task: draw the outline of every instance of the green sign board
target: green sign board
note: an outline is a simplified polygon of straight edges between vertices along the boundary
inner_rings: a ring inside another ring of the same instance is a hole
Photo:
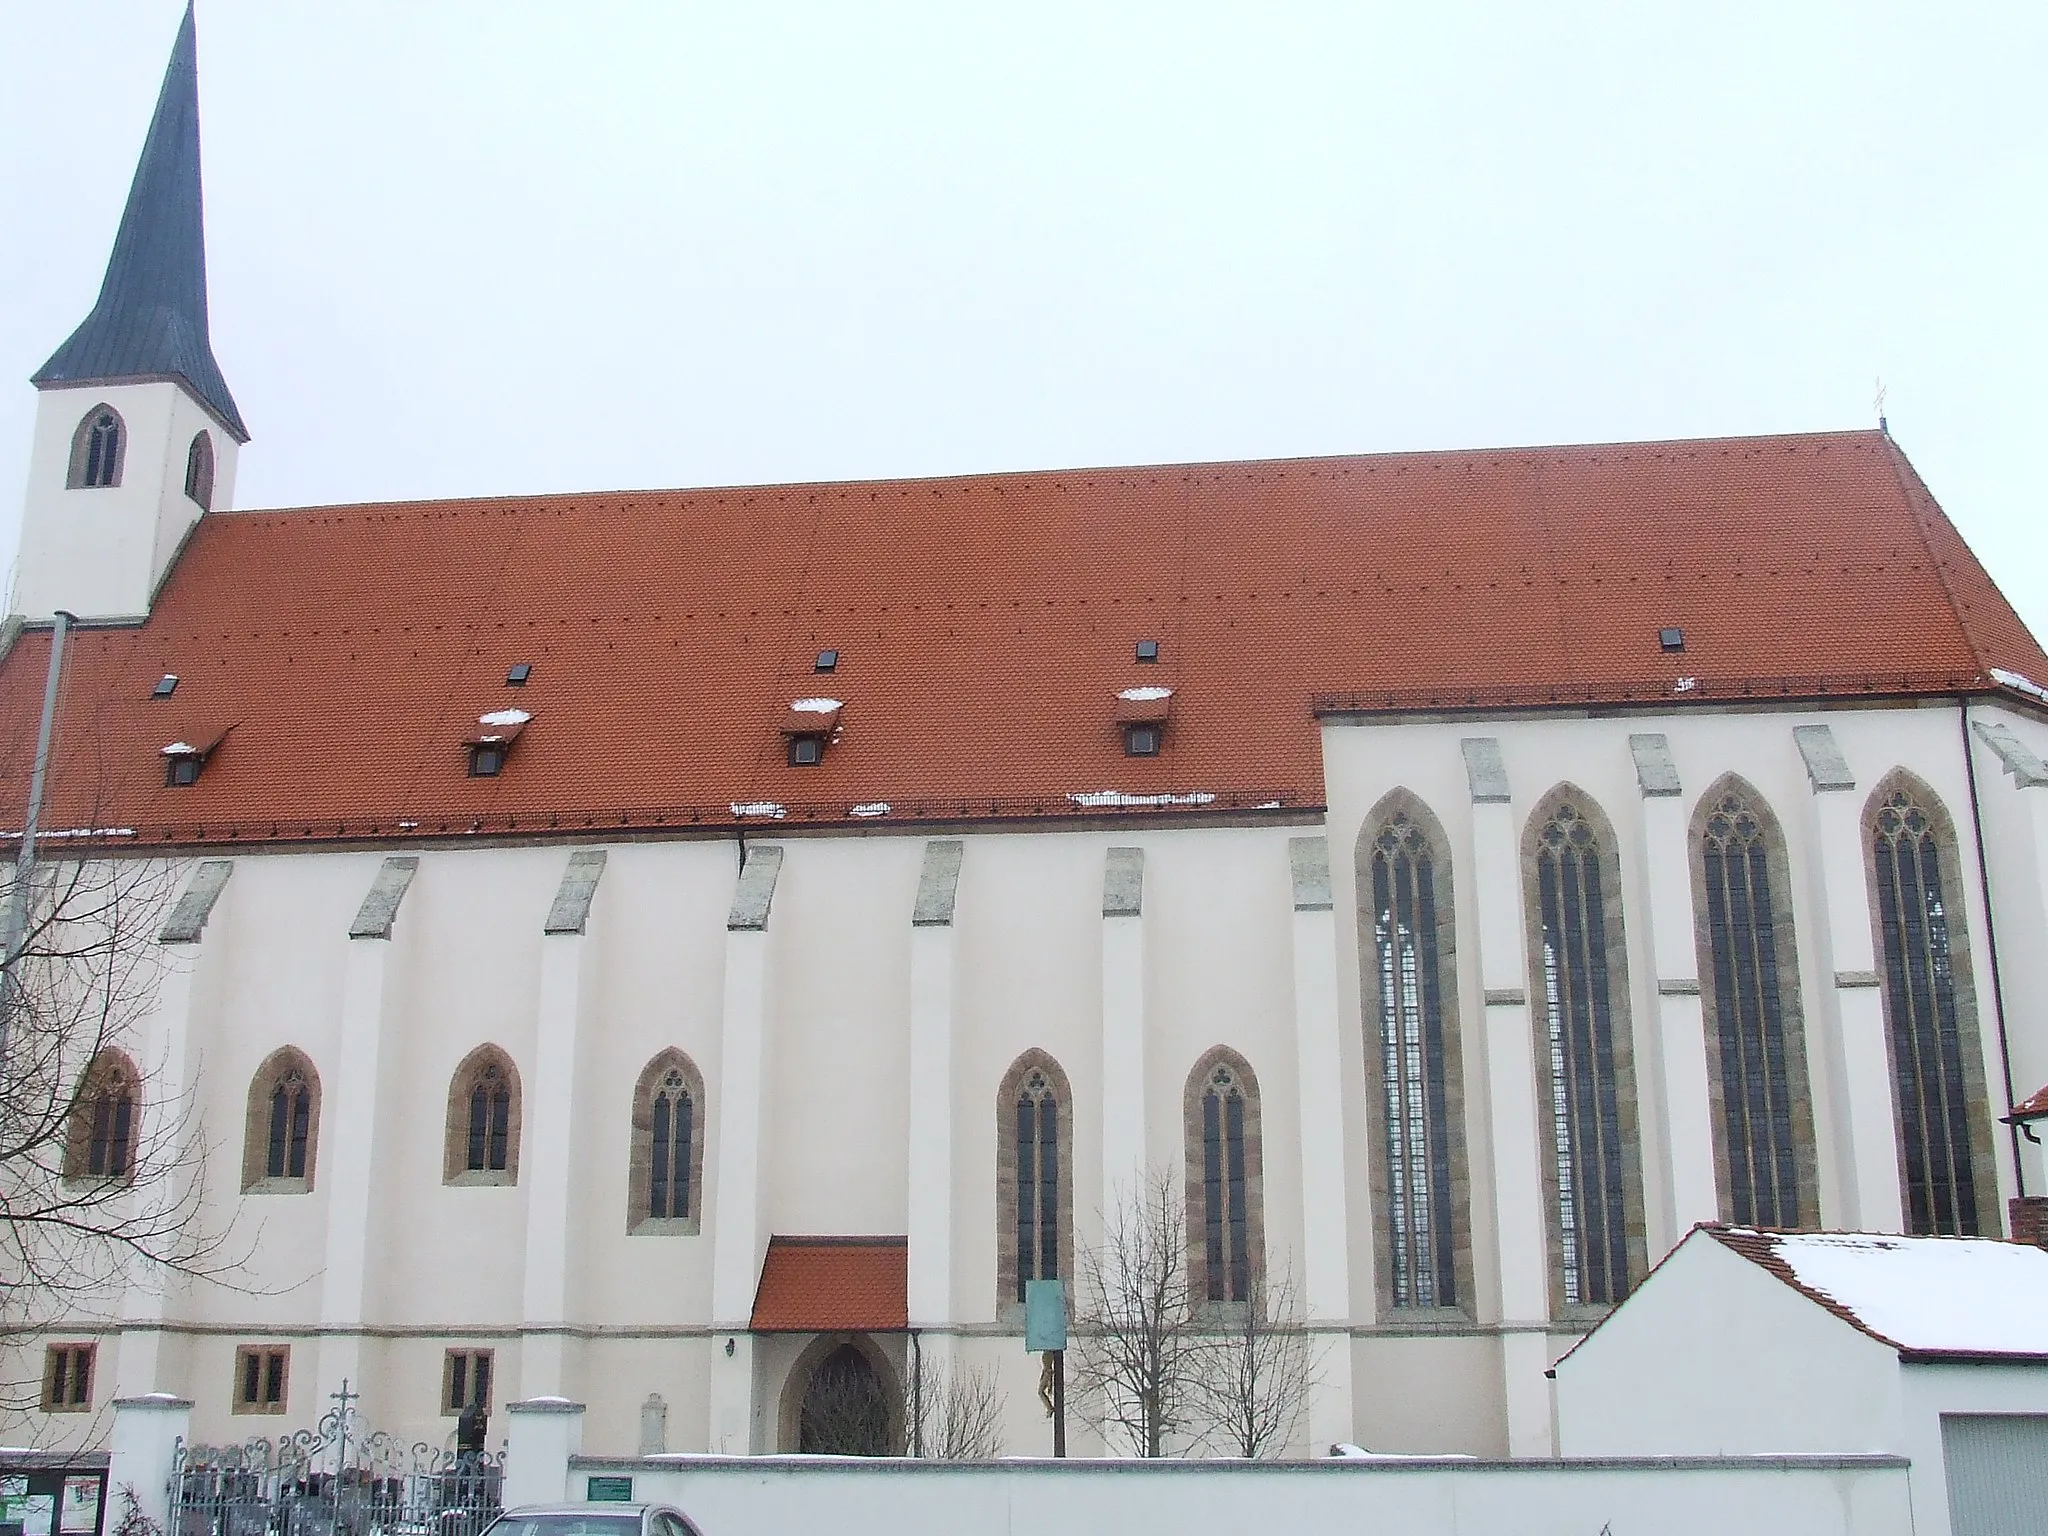
[[[1025,1302],[1026,1350],[1033,1353],[1065,1350],[1067,1329],[1065,1284],[1060,1280],[1034,1280],[1027,1281]]]
[[[614,1476],[594,1475],[587,1478],[587,1501],[592,1502],[631,1502],[633,1498],[633,1480],[631,1476]]]

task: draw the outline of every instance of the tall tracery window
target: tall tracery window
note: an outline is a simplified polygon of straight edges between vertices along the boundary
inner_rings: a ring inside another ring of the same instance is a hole
[[[1634,1090],[1619,905],[1619,868],[1612,833],[1591,800],[1574,790],[1553,791],[1532,819],[1527,855],[1530,868],[1534,1009],[1546,1121],[1544,1170],[1552,1205],[1554,1303],[1566,1308],[1619,1303],[1644,1265]]]
[[[702,1077],[688,1056],[672,1048],[657,1055],[642,1072],[635,1090],[630,1171],[628,1231],[637,1233],[687,1235],[701,1230],[705,1120],[705,1093]]]
[[[1787,877],[1781,836],[1767,807],[1751,787],[1732,776],[1708,791],[1693,822],[1699,942],[1722,1216],[1746,1227],[1797,1228],[1817,1214],[1812,1130]]]
[[[1381,1228],[1376,1241],[1383,1303],[1393,1308],[1450,1307],[1461,1303],[1460,1260],[1468,1252],[1462,1162],[1456,1123],[1462,1111],[1462,1077],[1457,1052],[1455,973],[1447,859],[1440,856],[1441,834],[1421,806],[1402,793],[1368,816],[1359,846],[1358,866],[1368,1025],[1368,1114],[1377,1152],[1372,1190]]]
[[[1004,1076],[997,1098],[999,1300],[1006,1305],[1023,1302],[1029,1280],[1069,1277],[1072,1269],[1071,1190],[1073,1107],[1067,1081],[1056,1061],[1043,1051],[1032,1050],[1019,1057]]]
[[[71,488],[101,488],[118,486],[121,482],[125,448],[125,428],[119,413],[103,402],[86,413],[74,435],[67,484]]]
[[[1241,1306],[1257,1301],[1256,1288],[1262,1282],[1261,1162],[1258,1091],[1249,1065],[1233,1052],[1218,1048],[1208,1052],[1190,1075],[1185,1105],[1190,1197],[1190,1276],[1197,1303]]]
[[[310,1189],[314,1170],[319,1117],[320,1083],[311,1061],[297,1048],[287,1047],[272,1053],[252,1077],[245,1128],[243,1183],[244,1191],[300,1192]]]
[[[186,496],[195,502],[203,509],[210,509],[214,483],[214,453],[209,434],[201,429],[189,444],[184,487]]]
[[[516,1183],[520,1126],[520,1091],[517,1073],[509,1057],[496,1046],[479,1047],[459,1066],[451,1082],[444,1164],[444,1182],[455,1184],[507,1184]]]
[[[64,1169],[67,1178],[122,1181],[132,1176],[137,1156],[139,1133],[139,1076],[131,1060],[121,1051],[110,1048],[97,1053],[82,1076],[72,1106]]]
[[[1971,1107],[1987,1102],[1964,936],[1956,845],[1948,818],[1933,794],[1903,774],[1895,774],[1873,795],[1866,825],[1882,954],[1881,983],[1889,1039],[1908,1230],[1919,1235],[1979,1235],[1995,1191],[1988,1128]]]

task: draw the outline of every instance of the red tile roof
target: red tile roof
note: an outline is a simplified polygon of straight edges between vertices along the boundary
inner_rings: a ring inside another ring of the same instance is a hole
[[[2048,682],[2045,658],[1890,440],[1872,432],[1791,437],[1048,472],[911,481],[515,498],[217,514],[203,518],[141,626],[80,630],[69,666],[48,826],[129,828],[142,844],[612,832],[731,825],[737,804],[782,808],[782,825],[844,820],[855,805],[892,820],[1149,813],[1104,805],[1170,806],[1176,815],[1321,806],[1318,710],[1495,709],[1602,700],[1670,707],[1763,696],[1796,699],[1997,692],[1993,666]],[[0,827],[19,825],[49,642],[32,630],[0,662]],[[166,788],[157,751],[177,730],[149,690],[164,671],[181,675],[174,705],[237,724],[194,787]],[[789,767],[783,733],[791,704],[823,685],[846,706],[839,738],[818,767]],[[1171,686],[1173,726],[1158,758],[1126,758],[1115,720],[1120,689]],[[481,715],[511,702],[534,716],[501,777],[467,778],[461,743]],[[1684,654],[1659,651],[1662,626],[1684,628]],[[1161,642],[1158,664],[1133,664],[1139,639]],[[811,670],[821,649],[841,652],[829,680]],[[534,666],[526,688],[504,685],[515,662]]]
[[[773,1236],[764,1262],[750,1325],[755,1332],[860,1332],[901,1331],[907,1328],[907,1240],[902,1237],[799,1237]]]
[[[2048,1086],[2045,1086],[2015,1107],[2011,1115],[2002,1118],[2008,1123],[2048,1119]]]

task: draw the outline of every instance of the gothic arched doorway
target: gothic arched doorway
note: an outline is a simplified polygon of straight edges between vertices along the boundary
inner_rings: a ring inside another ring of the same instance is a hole
[[[826,1353],[812,1368],[798,1410],[797,1450],[802,1453],[871,1456],[891,1454],[891,1407],[886,1386],[866,1354],[849,1341]]]

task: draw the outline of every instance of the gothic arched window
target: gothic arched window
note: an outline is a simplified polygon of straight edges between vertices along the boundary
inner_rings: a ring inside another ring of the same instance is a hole
[[[214,453],[209,434],[202,430],[193,437],[188,451],[184,487],[186,496],[206,510],[210,510],[214,483]]]
[[[64,1168],[66,1178],[123,1181],[133,1176],[139,1133],[139,1076],[131,1060],[120,1050],[109,1048],[98,1052],[83,1074],[73,1101]]]
[[[1907,1231],[1918,1234],[1976,1236],[1985,1229],[1997,1190],[1988,1127],[1972,1108],[1988,1102],[1970,978],[1957,846],[1949,819],[1933,793],[1904,773],[1893,773],[1872,796],[1865,817],[1881,955],[1881,983],[1892,1065]]]
[[[1258,1089],[1249,1065],[1235,1053],[1220,1047],[1208,1051],[1189,1076],[1184,1105],[1189,1194],[1190,1286],[1197,1305],[1241,1305],[1253,1303],[1263,1278],[1262,1169]]]
[[[1815,1157],[1784,840],[1767,806],[1749,785],[1730,775],[1704,795],[1692,823],[1697,929],[1722,1217],[1740,1225],[1791,1229],[1816,1217]]]
[[[69,488],[101,488],[118,486],[121,482],[125,448],[125,428],[119,413],[103,403],[92,408],[82,419],[74,435],[67,482]]]
[[[1070,1277],[1073,1247],[1071,1214],[1073,1106],[1066,1076],[1051,1055],[1036,1049],[1025,1052],[1007,1071],[997,1094],[998,1250],[999,1305],[1022,1303],[1029,1280]]]
[[[245,1126],[244,1191],[290,1192],[310,1190],[314,1170],[319,1118],[320,1082],[310,1060],[298,1049],[287,1046],[268,1057],[251,1080]]]
[[[629,1232],[648,1234],[692,1235],[701,1229],[705,1132],[705,1093],[701,1075],[686,1054],[672,1048],[657,1055],[643,1071],[635,1088],[629,1185]]]
[[[1367,1112],[1375,1149],[1372,1188],[1377,1218],[1376,1248],[1382,1304],[1392,1308],[1453,1307],[1464,1297],[1458,1270],[1470,1262],[1464,1203],[1462,1096],[1455,999],[1455,961],[1449,879],[1441,832],[1422,804],[1401,792],[1368,816],[1357,850],[1363,990],[1367,1011]]]
[[[1525,847],[1531,931],[1532,987],[1543,1122],[1544,1177],[1550,1199],[1553,1303],[1559,1309],[1617,1304],[1646,1265],[1618,860],[1612,829],[1591,799],[1566,785],[1548,795],[1532,817]]]
[[[516,1184],[520,1125],[520,1093],[517,1073],[509,1057],[497,1046],[485,1045],[472,1052],[458,1068],[450,1084],[443,1182],[454,1184]]]

